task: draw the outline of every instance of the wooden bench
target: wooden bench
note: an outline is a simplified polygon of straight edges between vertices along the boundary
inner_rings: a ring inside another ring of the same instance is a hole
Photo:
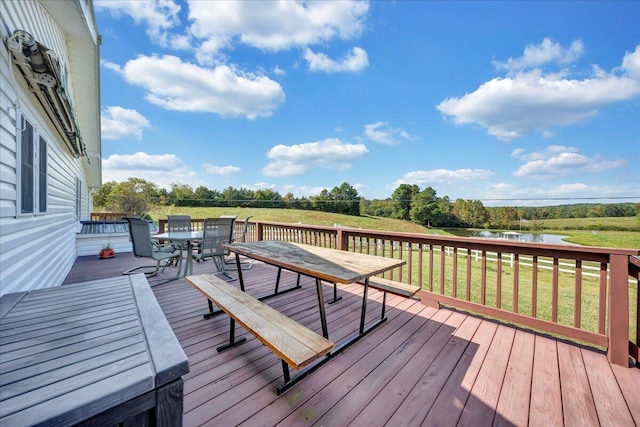
[[[378,277],[371,277],[369,280],[369,286],[376,289],[387,292],[411,298],[415,296],[417,292],[421,289],[419,286],[413,285]]]
[[[277,390],[280,394],[314,369],[320,360],[327,356],[336,345],[332,342],[223,280],[211,274],[186,276],[186,280],[190,283],[210,300],[221,308],[230,318],[230,337],[228,343],[217,348],[219,352],[245,342],[245,338],[235,339],[235,325],[236,321],[278,356],[282,362],[284,382]],[[289,372],[289,367],[302,371],[292,378]]]

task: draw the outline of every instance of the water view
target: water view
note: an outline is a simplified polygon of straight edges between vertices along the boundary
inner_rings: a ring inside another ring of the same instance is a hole
[[[471,230],[469,229],[448,229],[449,232],[460,237],[471,237],[488,238],[528,242],[533,242],[555,244],[573,245],[572,243],[566,242],[563,239],[569,236],[562,235],[539,233],[532,233],[512,231]]]

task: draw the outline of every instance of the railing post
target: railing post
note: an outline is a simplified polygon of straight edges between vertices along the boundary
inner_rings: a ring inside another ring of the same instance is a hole
[[[628,368],[629,350],[629,301],[628,274],[629,256],[612,254],[610,258],[610,279],[608,297],[608,335],[609,341],[607,357],[610,363],[623,366]]]
[[[345,230],[340,228],[336,228],[336,249],[343,250],[348,250],[348,238],[345,234]]]
[[[263,239],[264,227],[262,223],[261,222],[257,222],[255,223],[256,229],[256,240],[258,241],[262,241]]]

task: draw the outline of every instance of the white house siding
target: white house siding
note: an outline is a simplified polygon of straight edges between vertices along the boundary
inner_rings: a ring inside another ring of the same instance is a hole
[[[0,4],[0,34],[3,38],[0,47],[0,294],[57,286],[64,280],[77,256],[76,245],[76,232],[80,220],[88,220],[91,203],[90,190],[87,185],[86,159],[75,158],[62,138],[55,129],[38,102],[29,92],[22,76],[14,72],[11,55],[6,46],[6,38],[19,28],[32,34],[37,41],[55,51],[70,69],[70,92],[74,93],[73,83],[74,73],[68,57],[66,35],[65,31],[47,12],[37,0],[2,0]],[[34,215],[18,215],[17,208],[18,191],[17,158],[17,116],[24,115],[47,140],[47,213]],[[81,184],[81,218],[76,218],[76,187],[78,178]],[[92,146],[100,148],[99,141],[92,141]],[[78,86],[73,97],[78,97]],[[101,162],[99,157],[91,162]],[[69,0],[74,3],[85,0]],[[96,136],[89,132],[89,138]]]

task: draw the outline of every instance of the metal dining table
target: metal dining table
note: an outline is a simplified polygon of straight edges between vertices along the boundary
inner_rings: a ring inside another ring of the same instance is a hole
[[[240,262],[240,255],[304,275],[315,279],[323,337],[329,339],[324,299],[321,282],[348,284],[357,282],[363,284],[363,291],[359,332],[335,349],[334,354],[358,340],[386,320],[384,309],[380,318],[365,328],[365,318],[368,295],[369,279],[371,277],[404,265],[407,261],[403,260],[301,244],[282,241],[259,241],[255,242],[223,244],[226,249],[235,254],[238,271],[238,277],[241,288],[244,292],[244,284]]]
[[[203,231],[197,231],[177,232],[168,232],[156,234],[152,236],[155,240],[168,241],[184,246],[186,243],[187,258],[185,261],[184,276],[192,273],[192,256],[193,242],[203,238]]]

